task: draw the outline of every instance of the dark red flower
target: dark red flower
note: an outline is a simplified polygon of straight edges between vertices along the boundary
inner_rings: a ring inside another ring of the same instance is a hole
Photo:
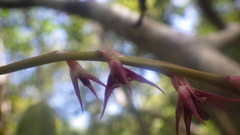
[[[173,87],[177,90],[178,94],[178,101],[176,111],[176,131],[177,135],[178,135],[178,131],[180,118],[183,112],[184,118],[184,119],[187,135],[190,135],[190,128],[192,115],[194,115],[197,119],[199,121],[202,123],[209,118],[208,114],[202,105],[208,102],[220,108],[225,108],[220,104],[217,102],[222,101],[240,102],[240,99],[235,99],[227,98],[213,94],[195,89],[190,84],[183,76],[177,75],[173,75],[171,76]]]
[[[83,109],[83,108],[81,96],[78,84],[78,79],[82,82],[84,86],[88,87],[92,93],[97,97],[95,98],[98,98],[96,93],[94,89],[91,84],[90,80],[91,80],[105,87],[107,86],[103,83],[96,77],[87,71],[83,68],[81,66],[78,62],[74,61],[66,61],[70,69],[70,74],[71,78],[75,91],[76,94],[80,103],[82,111]]]
[[[110,71],[109,77],[108,78],[107,85],[105,90],[105,94],[104,101],[103,109],[101,117],[102,117],[105,111],[106,106],[109,98],[115,88],[120,87],[121,85],[125,85],[131,92],[131,88],[129,84],[130,81],[136,81],[144,83],[146,83],[153,86],[162,91],[159,87],[150,81],[130,70],[124,67],[120,61],[115,58],[118,56],[124,56],[114,51],[109,50],[107,51],[101,51],[100,53],[103,58],[107,60],[109,65]]]

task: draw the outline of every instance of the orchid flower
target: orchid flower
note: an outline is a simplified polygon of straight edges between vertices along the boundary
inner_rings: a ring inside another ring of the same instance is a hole
[[[163,92],[158,86],[150,81],[130,70],[124,67],[123,67],[122,63],[115,57],[125,57],[117,52],[110,50],[106,50],[108,51],[101,51],[99,52],[102,57],[108,62],[110,70],[110,73],[108,77],[107,85],[105,91],[105,95],[103,109],[101,117],[102,117],[105,111],[107,103],[111,94],[112,94],[114,89],[121,86],[121,85],[125,85],[131,93],[131,88],[129,84],[130,81],[137,81],[142,83],[146,83],[162,91]]]
[[[198,121],[199,121],[204,124],[204,120],[208,120],[209,117],[208,114],[202,105],[208,102],[218,107],[223,109],[224,108],[220,103],[219,105],[218,101],[223,101],[240,102],[240,99],[237,99],[227,98],[213,94],[195,89],[190,84],[187,80],[187,79],[182,76],[178,75],[173,75],[171,76],[173,87],[177,90],[178,94],[178,101],[176,111],[176,131],[177,135],[178,135],[178,131],[180,118],[183,112],[184,118],[184,119],[187,135],[190,135],[190,128],[192,115],[194,115]]]
[[[95,98],[98,98],[96,93],[94,89],[91,84],[90,80],[91,80],[105,87],[107,86],[96,77],[84,69],[78,62],[74,61],[66,61],[70,69],[70,74],[71,78],[74,88],[76,94],[81,106],[82,111],[83,111],[83,107],[82,102],[80,91],[78,84],[78,78],[82,83],[83,85],[89,88],[92,93],[97,97]]]

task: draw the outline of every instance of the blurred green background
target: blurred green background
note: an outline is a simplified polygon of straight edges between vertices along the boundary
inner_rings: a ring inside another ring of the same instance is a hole
[[[97,92],[100,100],[96,99],[93,94],[88,91],[88,89],[80,85],[81,92],[84,102],[84,110],[83,114],[74,92],[69,74],[69,70],[65,62],[56,63],[28,69],[8,74],[6,81],[1,89],[5,91],[1,93],[3,98],[1,102],[1,119],[2,135],[91,135],[132,135],[136,134],[140,135],[144,134],[153,135],[171,135],[175,134],[175,107],[177,95],[171,85],[169,79],[157,73],[137,68],[129,67],[138,73],[143,75],[164,89],[167,95],[163,95],[161,92],[154,88],[145,84],[131,83],[133,93],[130,101],[122,88],[118,88],[111,97],[107,107],[106,113],[100,121],[100,116],[102,107],[104,88],[94,83],[93,86]],[[101,49],[111,49],[127,55],[131,55],[149,58],[155,58],[150,52],[146,52],[132,43],[121,38],[110,31],[105,31],[98,23],[84,19],[76,15],[71,15],[48,8],[34,7],[35,8],[9,9],[0,9],[0,35],[3,42],[4,53],[0,52],[4,56],[5,63],[9,63],[57,50],[64,51],[93,51]],[[148,9],[147,15],[155,19],[165,23],[182,32],[191,35],[197,34],[204,35],[217,30],[204,18],[200,14],[195,1],[185,0],[180,2],[177,0],[147,0]],[[217,9],[227,21],[240,21],[239,8],[233,1],[217,0],[213,2]],[[109,71],[107,63],[82,61],[82,66],[106,83]],[[196,121],[192,122],[191,130],[193,135],[220,135],[219,129],[215,126],[213,121],[208,120],[205,125],[201,124]],[[103,1],[99,0],[99,2],[106,3],[117,3],[128,7],[133,10],[138,11],[138,2],[135,0],[107,0]],[[240,46],[233,46],[228,48],[224,49],[224,53],[239,61],[240,55],[239,50]],[[180,134],[185,134],[185,129],[183,121],[181,121],[180,130]],[[235,4],[237,10],[230,7]],[[227,8],[220,8],[223,4]]]

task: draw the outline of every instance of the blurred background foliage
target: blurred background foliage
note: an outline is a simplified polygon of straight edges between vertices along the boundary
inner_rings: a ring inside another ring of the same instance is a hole
[[[51,64],[16,72],[9,74],[2,103],[4,120],[3,127],[4,125],[4,135],[36,135],[41,134],[48,135],[78,135],[82,134],[87,135],[125,135],[140,134],[157,135],[161,134],[166,135],[175,134],[175,105],[177,96],[167,78],[157,73],[137,68],[133,69],[158,85],[165,90],[167,97],[156,89],[144,84],[131,83],[133,93],[129,101],[129,93],[125,93],[123,88],[118,88],[110,100],[104,117],[100,120],[100,116],[102,107],[104,88],[98,85],[93,84],[101,100],[97,100],[86,88],[81,86],[81,90],[84,103],[84,112],[82,114],[70,80],[68,68],[64,62],[59,63]],[[142,50],[130,42],[118,37],[112,31],[106,31],[94,22],[87,20],[75,15],[69,15],[63,12],[41,7],[17,9],[0,9],[0,34],[4,44],[6,63],[9,63],[42,54],[57,50],[66,51],[93,51],[101,49],[112,49],[128,55],[132,55],[150,58],[155,58],[151,53]],[[187,34],[200,34],[204,35],[217,30],[202,16],[195,1],[185,0],[182,4],[175,0],[147,0],[147,15],[167,24],[180,31]],[[226,20],[231,21],[240,21],[239,12],[239,5],[235,4],[234,1],[218,0],[213,3]],[[86,62],[84,61],[80,64],[98,77],[104,82],[106,82],[109,71],[107,64],[98,62]],[[215,127],[213,122],[209,120],[206,126],[194,121],[192,127],[193,134],[198,135],[220,135],[219,129]],[[106,2],[120,4],[128,7],[133,10],[138,11],[138,4],[137,0],[109,0]],[[234,59],[240,60],[240,46],[230,46],[222,50],[227,54]],[[185,134],[184,124],[181,122],[180,134]],[[186,26],[181,24],[185,21],[190,24]],[[194,16],[191,16],[190,12],[194,12]]]

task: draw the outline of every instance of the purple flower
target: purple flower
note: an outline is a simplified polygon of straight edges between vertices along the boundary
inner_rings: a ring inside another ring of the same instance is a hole
[[[98,98],[96,93],[90,82],[90,80],[91,80],[105,87],[107,86],[103,83],[96,77],[87,71],[82,67],[81,66],[78,62],[74,61],[66,61],[70,69],[70,74],[71,78],[75,91],[76,94],[81,106],[82,112],[83,110],[83,108],[81,96],[78,84],[78,79],[82,82],[84,86],[88,87],[92,93],[97,97],[95,98]]]
[[[192,115],[194,115],[197,119],[199,121],[202,123],[209,118],[208,114],[202,105],[208,102],[220,108],[225,109],[222,105],[217,102],[222,101],[240,102],[240,99],[235,99],[227,98],[213,94],[206,92],[201,91],[196,89],[192,87],[188,81],[183,76],[177,75],[173,75],[171,76],[173,87],[177,90],[178,94],[178,101],[176,111],[176,131],[177,135],[178,135],[178,131],[180,118],[183,112],[184,118],[184,119],[187,135],[190,135],[190,128]]]
[[[110,73],[108,77],[107,85],[105,91],[105,95],[103,109],[101,117],[102,117],[105,111],[108,100],[114,89],[121,86],[121,85],[125,85],[131,93],[131,88],[129,82],[132,81],[136,81],[144,83],[146,83],[153,86],[162,91],[158,86],[150,81],[130,70],[124,67],[120,61],[115,58],[118,57],[124,57],[124,56],[114,51],[108,50],[106,51],[100,51],[100,55],[105,59],[107,60],[109,65],[110,71]]]

